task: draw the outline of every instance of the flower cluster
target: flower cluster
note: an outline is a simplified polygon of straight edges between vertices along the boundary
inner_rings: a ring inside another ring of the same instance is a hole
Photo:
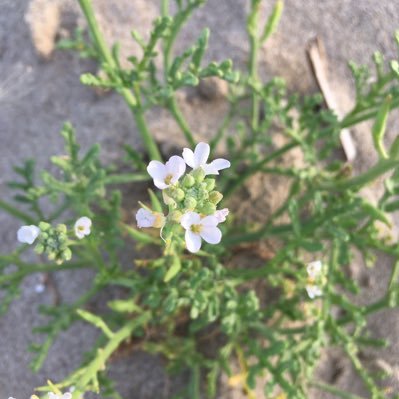
[[[322,287],[325,283],[325,278],[324,274],[323,265],[321,261],[315,261],[307,264],[307,272],[308,276],[307,280],[306,289],[308,296],[312,299],[322,296],[323,292]]]
[[[64,224],[59,224],[55,227],[45,222],[40,222],[38,226],[32,225],[28,225],[20,227],[17,233],[17,238],[19,242],[31,245],[37,240],[39,240],[34,250],[39,254],[46,253],[50,260],[55,260],[58,264],[71,259],[72,253],[69,247],[72,242],[69,237],[67,226]],[[75,236],[80,239],[90,234],[92,221],[87,217],[81,217],[75,222],[74,229]]]
[[[193,253],[200,251],[202,240],[214,245],[220,242],[222,234],[217,224],[224,222],[229,212],[228,209],[217,210],[217,206],[223,198],[222,194],[215,190],[216,181],[208,175],[218,175],[220,170],[230,167],[230,162],[225,159],[217,159],[209,163],[210,146],[205,143],[199,143],[193,151],[187,148],[183,150],[182,156],[173,156],[164,164],[158,161],[151,161],[147,167],[147,171],[153,179],[155,186],[161,190],[165,204],[170,208],[167,216],[146,208],[140,208],[136,215],[138,227],[154,227],[163,229],[168,224],[179,224],[185,231],[185,240],[187,249]],[[193,170],[185,174],[187,165]]]

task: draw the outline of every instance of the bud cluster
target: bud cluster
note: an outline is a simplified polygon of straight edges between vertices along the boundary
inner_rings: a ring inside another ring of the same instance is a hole
[[[173,156],[164,164],[157,161],[151,161],[147,169],[157,187],[162,190],[163,201],[168,206],[169,212],[167,216],[152,211],[146,208],[141,208],[136,215],[138,227],[151,227],[162,228],[169,224],[177,223],[185,229],[185,238],[187,249],[192,252],[197,252],[201,246],[201,239],[212,244],[217,244],[221,238],[221,233],[217,226],[220,222],[224,222],[228,213],[228,209],[217,210],[217,206],[221,202],[223,195],[215,189],[216,185],[216,180],[208,175],[218,175],[219,171],[230,166],[230,162],[224,159],[217,159],[207,164],[210,151],[209,145],[205,143],[199,143],[195,148],[194,152],[187,148],[184,149],[182,156]],[[193,169],[185,175],[186,165]]]
[[[49,260],[55,261],[58,264],[71,260],[72,254],[70,247],[73,242],[71,238],[72,232],[68,231],[66,224],[59,224],[55,227],[46,222],[41,221],[38,226],[32,225],[20,227],[17,233],[17,238],[19,242],[31,245],[37,240],[37,244],[34,251],[39,254],[47,254]],[[90,234],[92,221],[87,217],[80,217],[75,223],[73,231],[76,237],[80,239]]]
[[[39,254],[46,253],[49,260],[54,260],[59,264],[64,261],[68,261],[72,258],[72,253],[69,247],[67,228],[65,224],[59,224],[55,227],[53,227],[49,224],[45,222],[40,222],[39,224],[40,234],[38,239],[39,241],[35,248],[35,252]]]

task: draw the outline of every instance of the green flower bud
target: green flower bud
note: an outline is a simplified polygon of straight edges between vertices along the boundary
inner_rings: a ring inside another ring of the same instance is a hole
[[[185,196],[185,192],[182,189],[178,188],[177,190],[176,188],[175,195],[174,199],[179,202],[183,200]]]
[[[216,211],[216,205],[209,202],[208,202],[200,209],[201,213],[205,214],[206,215],[211,215],[215,213]]]
[[[48,231],[51,227],[51,225],[45,222],[40,222],[38,226],[41,232],[43,232]]]
[[[197,192],[197,199],[202,202],[208,200],[209,196],[209,194],[205,187],[200,187],[200,188]]]
[[[191,174],[187,174],[184,178],[183,181],[183,185],[185,188],[189,188],[193,187],[195,183],[195,179],[194,178]]]
[[[196,199],[190,196],[188,197],[186,197],[184,201],[184,206],[188,209],[193,210],[197,206],[197,202]]]
[[[172,211],[169,215],[169,219],[173,222],[179,223],[181,219],[182,215],[183,214],[179,211],[175,210],[176,211]]]
[[[223,196],[220,192],[216,191],[212,191],[209,195],[209,199],[212,203],[216,205],[217,204],[222,200]]]
[[[67,248],[63,250],[61,256],[63,260],[68,261],[72,258],[72,251],[68,248]]]
[[[56,228],[57,232],[66,234],[67,232],[67,228],[65,224],[58,224]]]
[[[209,178],[205,179],[204,181],[207,191],[212,191],[215,187],[215,183],[216,185],[215,179]]]
[[[162,193],[163,199],[165,204],[174,207],[176,207],[176,202],[167,194],[167,190],[163,190]]]
[[[196,182],[196,183],[200,183],[204,180],[205,176],[205,173],[202,168],[199,168],[191,172]]]
[[[37,244],[34,250],[37,254],[42,254],[44,251],[44,247],[43,245],[39,243],[38,246]]]
[[[184,198],[185,194],[183,190],[179,188],[173,187],[169,187],[169,188],[165,190],[167,195],[174,200],[178,202],[182,201]]]

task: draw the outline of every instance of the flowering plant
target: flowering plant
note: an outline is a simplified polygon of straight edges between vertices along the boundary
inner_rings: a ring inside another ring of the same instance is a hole
[[[260,27],[260,0],[252,0],[247,22],[250,50],[249,69],[240,73],[234,70],[230,60],[204,65],[203,58],[210,32],[205,29],[194,44],[180,55],[173,56],[173,44],[186,20],[205,0],[177,0],[175,13],[170,12],[168,0],[162,0],[162,16],[156,20],[147,42],[134,32],[133,37],[142,49],[142,57],[129,57],[130,69],[121,66],[116,46],[111,52],[105,43],[94,16],[90,0],[78,0],[88,22],[90,41],[79,31],[74,39],[61,41],[60,48],[78,50],[82,56],[95,58],[103,70],[102,75],[84,74],[81,79],[86,85],[115,90],[122,95],[132,113],[150,163],[135,149],[127,146],[124,173],[101,162],[97,143],[81,156],[73,127],[66,123],[61,132],[66,144],[65,155],[51,158],[61,178],[44,171],[37,183],[32,160],[15,169],[20,179],[10,184],[25,208],[0,199],[0,208],[19,219],[22,225],[15,235],[22,244],[8,254],[0,255],[1,312],[5,312],[20,292],[19,288],[28,274],[74,270],[78,277],[81,269],[91,269],[94,276],[89,290],[72,302],[40,307],[48,323],[37,330],[45,339],[32,345],[32,370],[39,371],[56,337],[80,319],[98,328],[102,334],[77,369],[62,380],[37,388],[41,398],[80,399],[87,391],[100,393],[105,397],[122,398],[108,373],[108,365],[118,357],[118,348],[125,347],[127,351],[143,350],[163,356],[172,372],[186,372],[190,379],[173,393],[182,398],[218,398],[221,376],[227,376],[227,384],[253,399],[261,380],[264,398],[308,399],[310,390],[328,392],[343,398],[357,397],[313,376],[320,358],[327,348],[338,346],[346,355],[374,399],[386,398],[385,391],[361,359],[359,346],[382,344],[368,336],[366,325],[370,313],[397,306],[399,299],[399,249],[392,237],[390,213],[399,208],[399,140],[386,149],[384,138],[389,110],[399,106],[398,61],[383,66],[382,57],[375,57],[377,75],[371,84],[365,77],[364,68],[353,67],[358,99],[352,111],[342,119],[323,107],[319,96],[290,97],[281,78],[263,82],[257,74],[258,49],[274,31],[282,11],[282,0],[278,0],[262,31]],[[207,144],[194,136],[176,100],[176,91],[209,78],[223,80],[229,84],[229,111]],[[354,176],[349,165],[330,158],[339,143],[340,131],[366,120],[373,120],[372,135],[378,159],[373,168]],[[362,290],[359,282],[347,277],[356,252],[369,264],[374,263],[376,250],[392,257],[392,274],[384,296],[362,305],[352,299]],[[188,144],[180,156],[174,154],[166,162],[146,122],[145,111],[156,104],[172,114]],[[278,206],[264,214],[270,199],[265,194],[258,209],[245,191],[251,178],[260,186],[266,181],[283,178],[286,195],[279,199]],[[143,197],[134,222],[132,204],[123,203],[124,187],[141,187],[145,182],[159,190]],[[381,198],[373,202],[361,195],[361,189],[388,173]],[[107,300],[107,310],[91,312],[91,304],[110,288],[117,290],[117,299]],[[302,154],[301,166],[287,165],[285,157],[296,149]],[[38,263],[27,262],[23,256],[35,242]],[[163,74],[156,73],[157,44],[162,46]],[[284,143],[273,143],[273,130],[277,124]],[[255,209],[256,218],[247,218],[249,212],[239,212],[242,204]],[[224,151],[229,157],[209,160],[218,151]],[[125,258],[134,245],[133,266]]]

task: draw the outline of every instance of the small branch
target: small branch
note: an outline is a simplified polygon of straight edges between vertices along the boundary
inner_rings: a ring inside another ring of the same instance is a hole
[[[308,45],[307,52],[308,58],[312,68],[313,75],[323,95],[326,104],[329,109],[335,112],[341,121],[343,116],[334,93],[328,81],[328,62],[326,52],[323,43],[319,37],[317,37],[310,41]],[[341,144],[347,159],[350,162],[354,160],[357,152],[350,132],[346,127],[341,130],[340,136]]]

